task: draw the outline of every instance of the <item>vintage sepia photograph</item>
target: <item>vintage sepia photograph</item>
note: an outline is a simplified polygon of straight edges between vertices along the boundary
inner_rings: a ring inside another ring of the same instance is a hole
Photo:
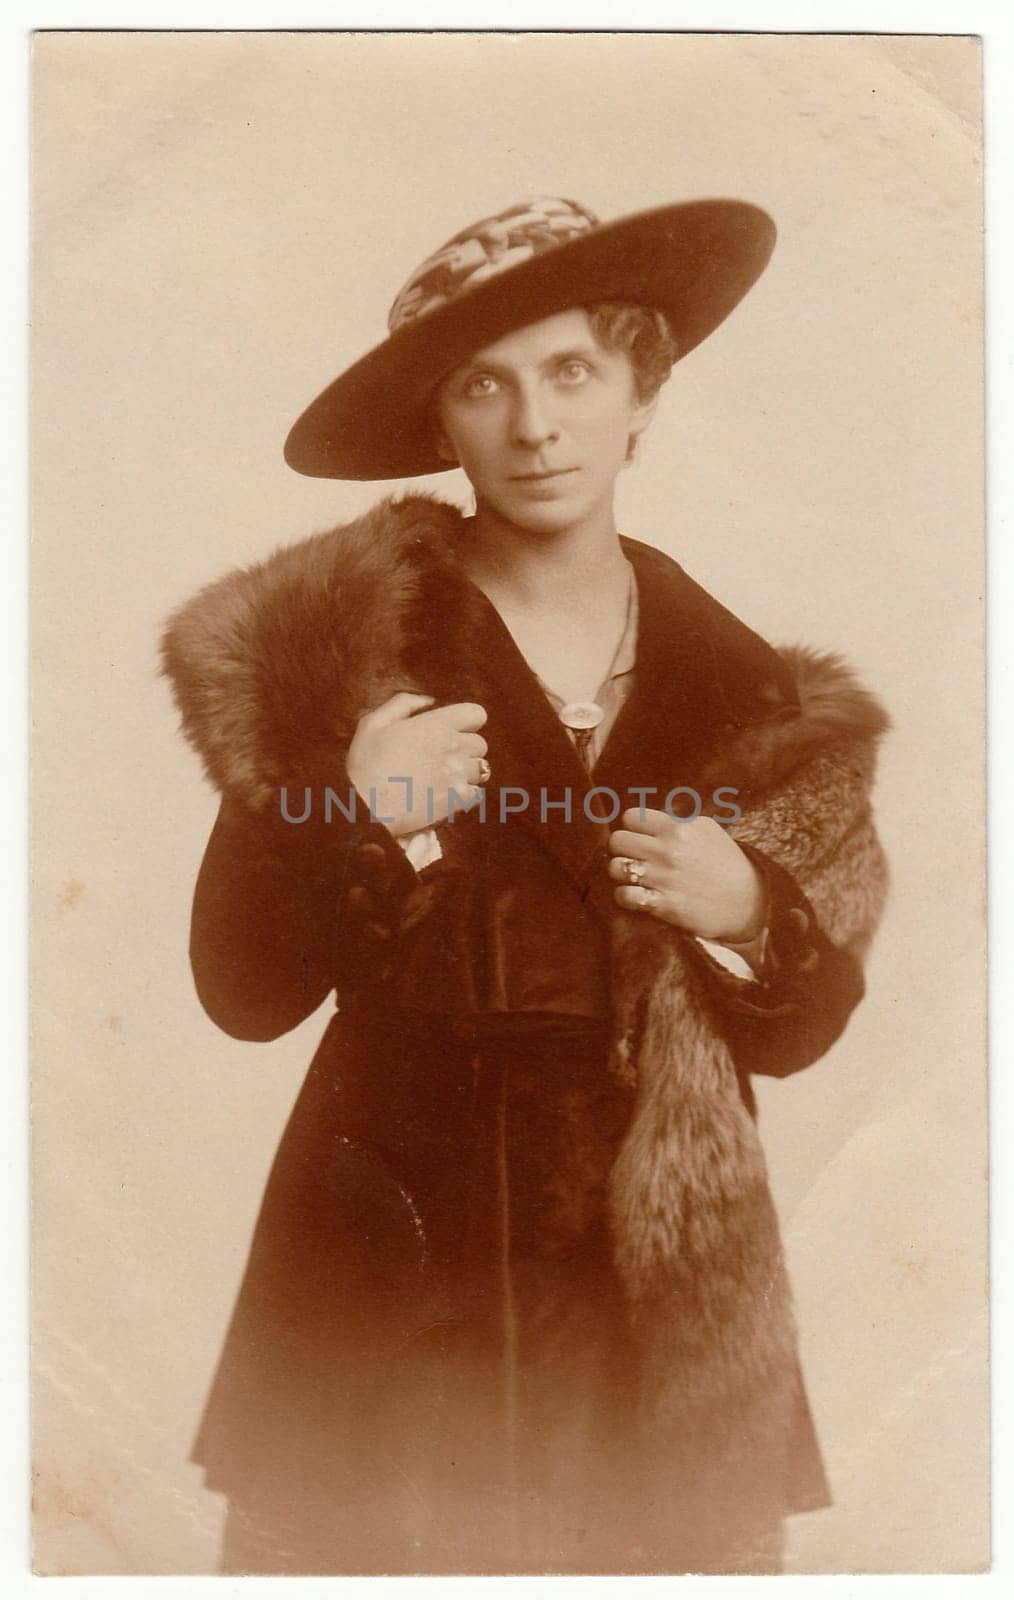
[[[37,1574],[731,1575],[982,1572],[989,1566],[981,40],[953,34],[39,32],[33,44],[33,1498]]]

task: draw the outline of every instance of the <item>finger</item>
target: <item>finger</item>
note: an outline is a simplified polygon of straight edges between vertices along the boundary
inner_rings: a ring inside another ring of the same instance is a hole
[[[612,855],[647,860],[660,864],[671,861],[671,850],[663,840],[652,835],[636,833],[625,829],[617,829],[609,836],[608,849]]]
[[[487,719],[487,714],[484,708],[477,703],[463,702],[437,707],[432,714],[434,718],[444,720],[461,732],[474,731],[483,726]]]
[[[453,747],[458,752],[470,758],[478,758],[485,757],[488,752],[487,742],[480,734],[468,732],[460,734]]]
[[[641,886],[622,885],[613,890],[616,903],[628,910],[651,912],[658,907],[662,898],[657,890]]]
[[[646,835],[655,836],[668,833],[674,823],[674,818],[664,811],[650,808],[629,808],[622,813],[620,820],[623,829]]]
[[[491,767],[484,754],[471,759],[469,775],[471,782],[481,787],[487,783],[492,775]]]
[[[618,856],[611,859],[608,866],[609,876],[618,883],[655,888],[663,887],[659,880],[656,869],[650,864],[636,858]],[[630,869],[632,864],[644,869],[635,879],[631,877]]]
[[[406,691],[399,691],[379,706],[366,713],[361,720],[369,723],[372,728],[386,727],[413,714],[434,703],[434,697]]]

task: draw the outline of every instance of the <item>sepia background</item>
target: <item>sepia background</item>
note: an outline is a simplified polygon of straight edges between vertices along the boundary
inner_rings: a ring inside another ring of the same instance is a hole
[[[786,1082],[759,1081],[761,1125],[795,1285],[805,1372],[836,1505],[791,1522],[790,1571],[965,1571],[987,1562],[982,467],[979,49],[976,39],[842,36],[138,34],[37,35],[34,51],[34,1186],[34,1442],[37,1569],[45,1573],[212,1572],[223,1508],[187,1461],[273,1151],[328,1012],[270,1045],[230,1041],[200,1011],[186,962],[190,894],[217,803],[181,737],[155,654],[162,618],[202,582],[370,506],[387,487],[300,479],[281,460],[286,429],[318,389],[384,334],[388,304],[414,265],[462,225],[534,192],[573,197],[606,217],[687,197],[742,196],[770,210],[781,236],[769,269],[728,325],[677,368],[620,496],[620,531],[659,545],[765,637],[843,651],[893,714],[877,790],[878,819],[892,869],[892,898],[868,966],[868,995],[839,1043],[822,1062]],[[449,473],[420,485],[465,502],[465,480]]]

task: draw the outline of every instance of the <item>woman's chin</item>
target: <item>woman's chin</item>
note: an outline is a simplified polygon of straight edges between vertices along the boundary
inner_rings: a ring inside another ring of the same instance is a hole
[[[508,496],[491,507],[501,519],[525,532],[555,534],[565,533],[589,520],[597,508],[588,505],[585,497],[573,495],[562,496],[537,500]]]

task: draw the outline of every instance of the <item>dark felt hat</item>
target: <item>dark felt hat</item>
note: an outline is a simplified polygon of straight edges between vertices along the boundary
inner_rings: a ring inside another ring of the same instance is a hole
[[[640,212],[603,224],[585,208],[567,199],[536,198],[465,228],[417,269],[396,298],[389,317],[389,336],[329,385],[298,418],[285,443],[285,459],[293,469],[311,476],[361,480],[406,478],[449,470],[449,463],[437,455],[433,436],[432,395],[442,379],[478,350],[521,327],[572,308],[610,302],[655,307],[668,317],[680,360],[717,329],[762,273],[774,246],[776,228],[767,213],[750,203],[727,199],[698,200]]]

